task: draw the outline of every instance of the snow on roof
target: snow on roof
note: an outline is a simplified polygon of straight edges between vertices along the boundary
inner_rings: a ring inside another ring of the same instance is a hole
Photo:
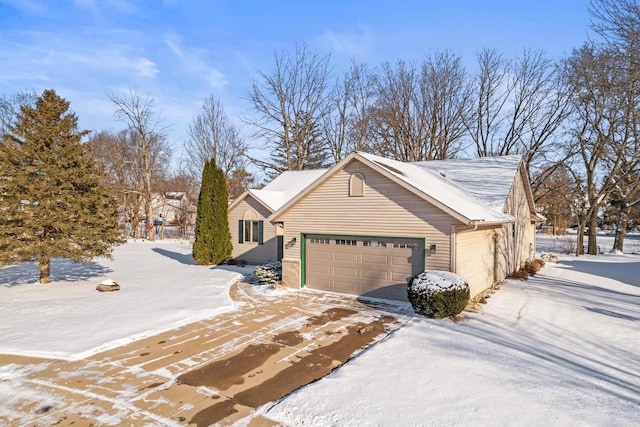
[[[464,173],[446,172],[451,169],[446,165],[451,160],[406,163],[362,152],[356,152],[362,157],[384,168],[389,172],[416,189],[473,222],[504,222],[513,221],[513,217],[502,212],[502,207],[497,207],[497,200],[502,197],[503,189],[499,188],[501,194],[490,195],[491,190],[480,188],[470,191],[474,186],[479,187],[485,185],[486,175],[492,175],[488,167],[483,168],[483,172],[473,174],[478,181],[474,184],[462,186]],[[507,180],[509,188],[513,182],[513,173],[508,181],[502,172],[499,174],[502,180]],[[470,163],[466,163],[466,169],[473,169]],[[508,190],[502,201],[503,206],[508,194]],[[459,176],[459,181],[454,181],[453,176]],[[450,162],[459,162],[454,159]]]
[[[445,179],[453,183],[491,208],[502,212],[521,161],[521,155],[510,155],[497,157],[486,157],[470,159],[462,159],[440,160],[424,162],[413,163],[433,173],[438,173]]]
[[[313,170],[289,171],[284,172],[260,190],[248,190],[252,195],[274,211],[278,209],[294,197],[314,181],[327,171],[327,169],[317,169]]]

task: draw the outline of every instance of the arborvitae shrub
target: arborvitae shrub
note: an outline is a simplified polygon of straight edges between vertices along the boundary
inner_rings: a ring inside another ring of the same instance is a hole
[[[195,237],[193,247],[193,259],[203,265],[219,264],[231,257],[232,250],[231,237],[228,221],[227,211],[228,207],[228,196],[224,174],[220,168],[214,164],[214,160],[206,161],[204,166],[195,225]]]
[[[464,278],[456,274],[443,271],[435,271],[426,271],[413,277],[408,284],[408,298],[412,305],[414,312],[433,318],[440,318],[454,316],[460,313],[466,306],[470,298],[470,292],[468,284]]]

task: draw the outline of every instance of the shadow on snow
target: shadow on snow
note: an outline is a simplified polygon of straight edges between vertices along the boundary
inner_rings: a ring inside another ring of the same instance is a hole
[[[51,260],[51,282],[79,282],[106,275],[113,271],[109,268],[95,263],[78,263],[70,259],[64,258],[55,258]],[[0,269],[0,286],[14,286],[39,282],[40,273],[36,262],[25,262],[8,266]]]

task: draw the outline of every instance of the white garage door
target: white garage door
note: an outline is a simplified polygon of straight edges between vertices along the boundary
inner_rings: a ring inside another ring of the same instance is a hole
[[[407,301],[407,279],[423,270],[424,262],[424,239],[384,238],[369,238],[350,236],[336,236],[306,235],[306,285],[310,288],[372,297]]]

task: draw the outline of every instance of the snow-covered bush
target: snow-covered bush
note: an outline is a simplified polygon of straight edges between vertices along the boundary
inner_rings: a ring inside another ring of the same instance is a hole
[[[278,261],[255,267],[254,276],[260,283],[267,284],[273,284],[281,281],[282,277],[282,263]]]
[[[463,277],[451,272],[443,271],[429,270],[415,276],[409,281],[408,288],[408,298],[415,312],[433,318],[440,318],[454,316],[460,313],[464,309],[470,298],[470,290],[467,282]]]

